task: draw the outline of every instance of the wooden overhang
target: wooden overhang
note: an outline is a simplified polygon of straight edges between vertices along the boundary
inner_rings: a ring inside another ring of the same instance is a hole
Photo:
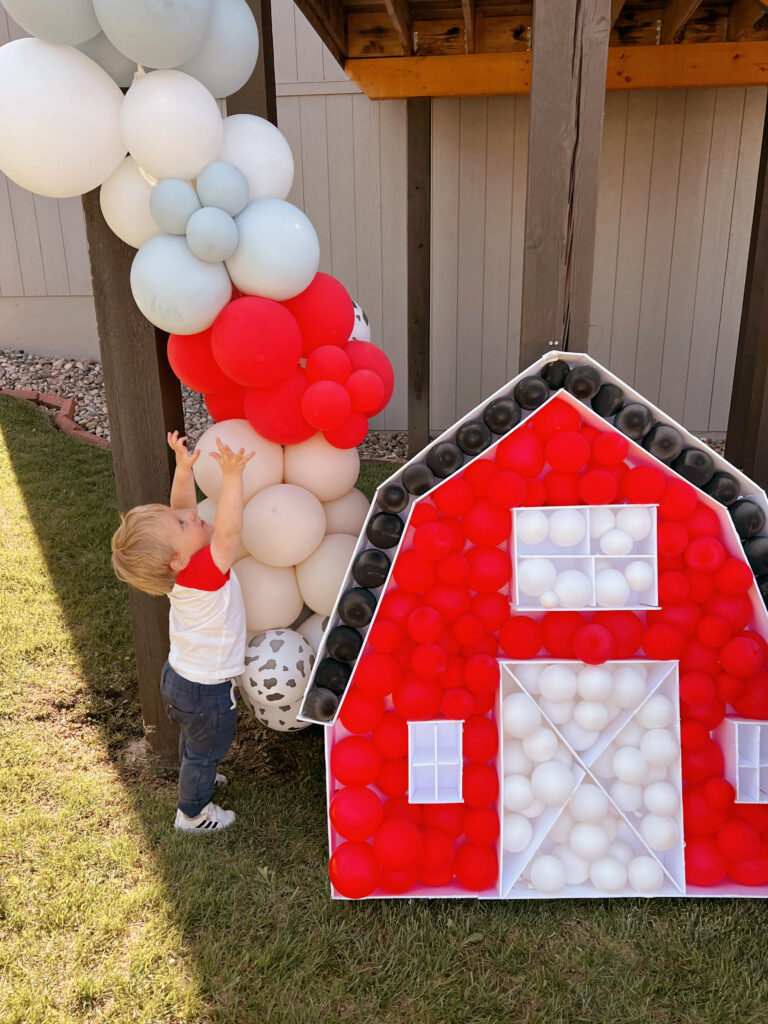
[[[530,91],[533,4],[491,0],[295,0],[350,78],[372,99],[515,94]],[[611,29],[606,84],[608,90],[760,85],[768,83],[768,0],[611,0]]]

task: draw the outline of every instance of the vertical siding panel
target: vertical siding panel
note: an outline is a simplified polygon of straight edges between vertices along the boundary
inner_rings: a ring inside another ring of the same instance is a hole
[[[87,241],[82,203],[80,197],[58,200],[59,214],[63,238],[70,294],[79,296],[92,295],[92,286]]]
[[[763,86],[747,89],[739,153],[732,218],[729,236],[722,309],[718,335],[717,350],[708,430],[725,433],[727,427],[734,368],[739,332],[756,189],[766,97],[766,90]]]
[[[596,359],[607,366],[610,360],[611,338],[614,305],[620,221],[628,113],[629,93],[606,93],[605,102],[603,140],[600,166],[594,267],[588,345],[588,351]]]
[[[744,88],[717,89],[707,183],[707,188],[693,324],[693,341],[689,362],[683,423],[692,431],[704,431],[708,428],[712,381],[714,373],[718,334],[722,305],[728,237],[732,214],[739,144],[745,97]]]
[[[459,168],[460,182],[459,219],[457,359],[456,364],[456,400],[454,419],[472,409],[482,398],[481,385],[483,306],[483,273],[485,237],[486,148],[487,132],[487,98],[461,99]]]
[[[9,183],[5,176],[0,173],[0,296],[19,296],[23,294],[23,281],[17,252],[18,246],[9,195]]]
[[[515,96],[514,101],[514,145],[512,173],[512,207],[510,229],[510,261],[508,307],[508,323],[506,365],[506,380],[518,374],[522,299],[522,271],[524,251],[524,232],[527,183],[527,162],[530,104],[527,96]]]
[[[610,369],[630,384],[634,375],[638,332],[653,142],[657,95],[655,91],[631,93],[629,98],[624,170],[617,261],[615,293],[610,352]]]
[[[319,36],[314,30],[299,9],[294,6],[296,55],[297,63],[297,82],[323,82],[323,58],[322,53],[323,45]]]
[[[348,77],[345,73],[343,69],[334,58],[327,47],[323,45],[322,52],[323,74],[323,80],[336,82],[349,81]]]
[[[355,208],[353,200],[355,180],[352,107],[352,97],[347,95],[326,96],[327,111],[329,188],[330,198],[331,273],[343,283],[352,296],[356,295],[358,290],[356,256],[355,247],[349,243],[355,236]]]
[[[40,241],[41,255],[46,286],[46,294],[61,296],[70,294],[64,244],[57,200],[52,198],[34,195],[33,199]]]
[[[296,34],[294,14],[295,6],[292,0],[272,0],[273,46],[275,74],[275,84],[293,83],[298,81],[296,46]]]
[[[459,166],[459,131],[460,101],[455,99],[437,99],[432,101],[431,250],[431,293],[430,396],[430,426],[433,431],[442,430],[454,421],[457,336],[457,325]]]
[[[485,244],[483,278],[482,356],[480,390],[481,397],[491,393],[504,384],[506,380],[510,263],[510,245],[514,155],[515,97],[493,97],[488,99],[487,147],[487,183],[485,193]]]
[[[664,341],[664,327],[668,297],[669,282],[685,107],[685,93],[681,90],[659,91],[655,127],[640,312],[638,343],[633,385],[653,403],[658,401]]]
[[[45,296],[45,278],[36,217],[33,194],[8,179],[7,183],[15,232],[20,269],[23,285],[23,294],[27,296]]]
[[[300,97],[284,97],[277,100],[278,127],[288,142],[292,151],[294,162],[294,176],[291,190],[286,200],[304,210],[303,167],[301,121],[301,102]]]
[[[8,16],[5,10],[0,6],[0,45],[3,45],[11,39],[10,33]]]
[[[300,118],[302,142],[302,169],[304,201],[303,210],[312,222],[317,233],[320,245],[320,269],[327,272],[330,268],[330,215],[329,208],[328,153],[325,96],[301,96],[300,101]]]
[[[395,389],[393,397],[386,409],[376,419],[377,428],[400,430],[407,426],[407,260],[407,175],[406,152],[406,100],[379,102],[381,167],[381,258],[382,330],[381,345],[392,363],[395,376]]]
[[[354,139],[354,156],[355,178],[354,194],[355,212],[355,241],[357,272],[357,300],[367,313],[374,342],[381,345],[382,333],[381,279],[381,199],[380,176],[379,119],[378,105],[364,96],[352,96]]]

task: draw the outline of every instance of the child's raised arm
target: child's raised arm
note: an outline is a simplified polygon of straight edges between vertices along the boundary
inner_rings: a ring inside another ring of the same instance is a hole
[[[235,453],[217,438],[216,443],[218,451],[209,453],[218,462],[222,472],[222,485],[214,522],[214,530],[210,545],[212,559],[219,570],[224,573],[229,569],[238,547],[242,526],[242,515],[243,499],[242,476],[245,467],[256,452],[245,453],[245,448]]]
[[[170,507],[174,509],[186,509],[195,508],[197,503],[196,498],[195,483],[192,468],[199,457],[200,452],[189,453],[186,447],[186,437],[179,437],[178,430],[167,434],[167,443],[176,455],[176,466],[173,479],[170,498]]]

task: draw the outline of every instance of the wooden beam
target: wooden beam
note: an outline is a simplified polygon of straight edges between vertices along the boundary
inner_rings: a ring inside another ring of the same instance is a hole
[[[403,52],[407,55],[411,55],[414,51],[412,18],[407,0],[384,0],[386,11],[394,27]]]
[[[344,66],[345,71],[370,99],[403,99],[411,97],[447,97],[525,94],[530,90],[531,54],[524,52],[486,53],[451,56],[347,60]],[[607,91],[617,90],[768,85],[768,41],[609,48],[606,84]]]
[[[702,0],[669,0],[664,13],[661,35],[661,44],[672,44],[701,4]]]
[[[744,34],[752,29],[756,24],[768,11],[768,0],[734,0],[728,14],[728,39],[732,41],[738,41]]]
[[[588,332],[606,69],[610,23],[610,0],[536,0],[534,6],[532,75],[519,362],[521,371],[546,352],[570,347],[585,350]]]
[[[407,298],[408,321],[407,336],[408,360],[408,443],[409,457],[416,456],[429,442],[430,325],[430,239],[431,145],[431,99],[408,99],[407,104]]]
[[[227,114],[249,113],[259,115],[277,126],[277,114],[271,5],[269,0],[246,0],[256,20],[259,32],[259,57],[254,72],[242,88],[226,99]]]
[[[465,43],[466,53],[473,53],[475,50],[475,4],[474,0],[462,0],[462,11],[464,20],[465,32]]]
[[[295,0],[296,5],[305,16],[337,61],[342,65],[348,53],[346,23],[344,11],[339,0]]]
[[[614,27],[618,19],[625,4],[625,0],[611,0],[611,28]]]

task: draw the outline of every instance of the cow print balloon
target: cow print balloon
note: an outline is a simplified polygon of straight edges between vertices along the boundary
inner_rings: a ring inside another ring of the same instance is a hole
[[[257,634],[249,640],[245,657],[246,669],[237,681],[243,700],[260,722],[277,731],[294,731],[305,728],[307,724],[296,720],[315,658],[315,654],[306,639],[297,632],[289,629],[276,629]]]

